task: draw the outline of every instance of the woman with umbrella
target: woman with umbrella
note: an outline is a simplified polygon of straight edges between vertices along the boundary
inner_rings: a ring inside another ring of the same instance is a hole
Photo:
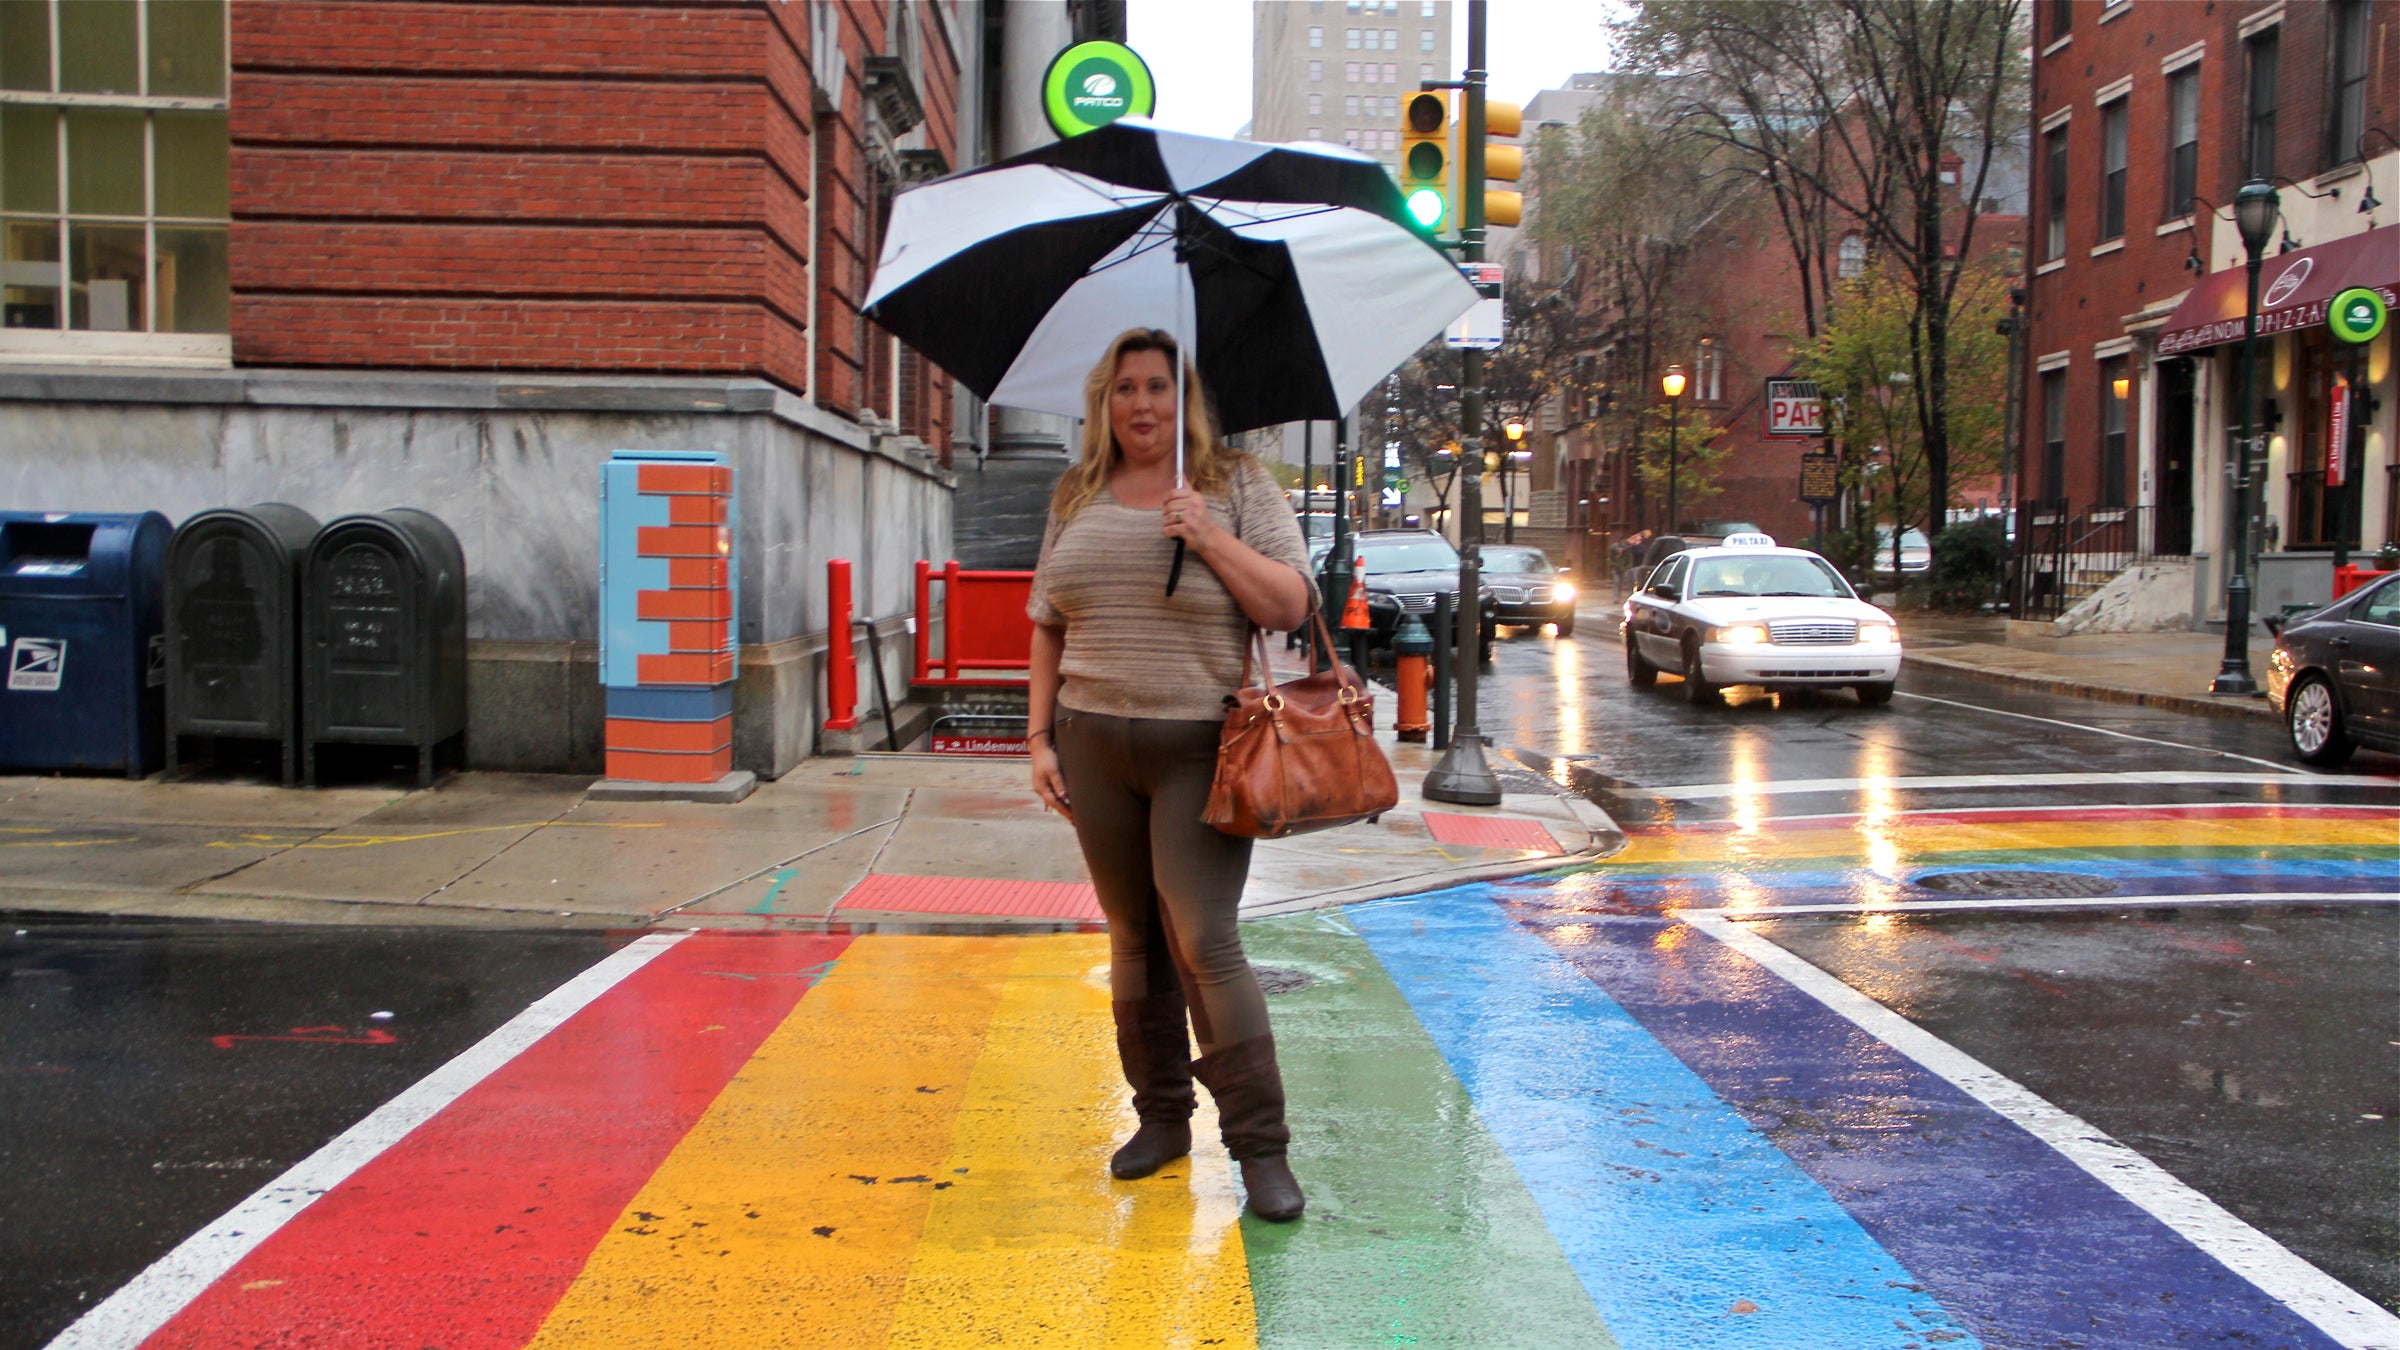
[[[1028,609],[1036,624],[1031,657],[1030,748],[1036,793],[1073,822],[1108,923],[1117,1044],[1140,1124],[1109,1164],[1120,1180],[1147,1176],[1190,1151],[1195,1076],[1211,1090],[1227,1151],[1239,1164],[1251,1212],[1271,1221],[1296,1219],[1305,1202],[1286,1160],[1285,1100],[1263,993],[1243,953],[1237,917],[1252,843],[1204,824],[1227,697],[1242,681],[1250,626],[1282,631],[1304,623],[1312,600],[1305,544],[1281,488],[1260,463],[1217,442],[1196,372],[1183,371],[1182,417],[1178,419],[1178,344],[1164,331],[1134,328],[1115,339],[1088,378],[1082,454],[1055,491]],[[1158,585],[1179,545],[1192,560],[1172,597]],[[1180,476],[1174,447],[1179,420],[1184,434]],[[1201,1056],[1190,1060],[1187,1019]]]
[[[1414,229],[1395,183],[1375,159],[1335,145],[1279,146],[1188,135],[1130,119],[910,189],[897,198],[864,312],[991,403],[1084,418],[1083,452],[1055,496],[1029,610],[1035,620],[1030,733],[1037,791],[1074,822],[1110,925],[1119,1046],[1142,1125],[1111,1162],[1117,1177],[1142,1177],[1188,1151],[1193,1071],[1210,1087],[1256,1214],[1294,1219],[1305,1203],[1284,1159],[1283,1095],[1262,996],[1241,952],[1236,916],[1250,845],[1202,824],[1228,694],[1241,679],[1248,625],[1284,631],[1304,622],[1310,601],[1306,555],[1291,508],[1263,466],[1223,449],[1218,433],[1341,416],[1478,297],[1453,264]],[[1094,369],[1095,336],[1142,323],[1111,342]],[[1188,1063],[1187,1014],[1203,1054]]]

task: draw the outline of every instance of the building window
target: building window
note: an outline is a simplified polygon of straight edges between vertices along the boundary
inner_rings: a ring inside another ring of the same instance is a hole
[[[1383,33],[1382,49],[1386,51],[1396,51],[1400,50],[1398,30],[1386,29]]]
[[[1356,28],[1347,28],[1345,32],[1345,47],[1350,50],[1359,50],[1361,46],[1360,30]]]
[[[2050,0],[2048,7],[2049,12],[2048,31],[2044,36],[2044,45],[2053,44],[2069,35],[2072,27],[2072,0]]]
[[[1397,149],[1397,128],[1385,128],[1380,131],[1382,149],[1388,151]]]
[[[2369,46],[2368,5],[2365,0],[2336,0],[2330,17],[2331,49],[2327,57],[2331,84],[2327,119],[2328,141],[2325,163],[2329,166],[2349,163],[2362,158],[2361,140],[2365,129],[2365,102]]]
[[[2044,501],[2065,502],[2064,486],[2066,457],[2065,436],[2065,368],[2056,368],[2041,373],[2044,425],[2041,489]]]
[[[1353,61],[1345,63],[1345,81],[1354,83],[1359,81],[1361,63]]]
[[[0,6],[0,85],[10,96],[0,107],[0,232],[6,237],[0,296],[9,349],[56,352],[62,340],[31,332],[119,334],[125,352],[215,357],[222,344],[160,343],[139,335],[215,335],[229,332],[226,15],[222,0],[112,5],[11,0]]]
[[[1387,96],[1382,99],[1382,116],[1388,120],[1395,120],[1398,116],[1398,101],[1396,96]]]
[[[2103,160],[2100,198],[2099,241],[2122,238],[2124,232],[2127,165],[2127,100],[2120,98],[2102,109]]]
[[[1714,338],[1702,338],[1699,343],[1695,364],[1695,401],[1702,403],[1718,403],[1723,401],[1723,349]]]
[[[2114,507],[2126,504],[2127,453],[2127,412],[2131,393],[2127,357],[2118,356],[2099,361],[2101,446],[2097,506]]]
[[[2278,92],[2279,27],[2268,27],[2245,43],[2248,60],[2245,177],[2271,179],[2275,171],[2275,148]]]
[[[1381,78],[1383,83],[1395,85],[1398,81],[1398,68],[1397,63],[1383,63],[1381,67]]]
[[[1312,126],[1307,129],[1305,138],[1309,140],[1321,140],[1323,136],[1322,128],[1318,126]]]
[[[1424,29],[1419,32],[1419,51],[1429,53],[1434,50],[1434,32],[1430,29]]]
[[[1349,0],[1347,7],[1347,12],[1354,15],[1359,14],[1362,9],[1362,0]]]
[[[2066,252],[2067,176],[2067,127],[2063,125],[2044,134],[2045,217],[2044,262],[2063,258]]]
[[[1429,20],[1435,17],[1435,5],[1434,0],[1420,0],[1420,18]]]
[[[2197,186],[2199,119],[2199,66],[2194,63],[2168,77],[2169,139],[2166,215],[2170,218],[2186,217],[2194,211]]]
[[[1428,63],[1421,63],[1419,68],[1420,72],[1419,80],[1429,80],[1435,78],[1433,65]]]
[[[1308,77],[1311,82],[1322,82],[1324,64],[1322,60],[1311,60],[1308,64]]]
[[[1324,30],[1323,26],[1309,26],[1308,31],[1308,46],[1312,49],[1319,49],[1323,47]]]
[[[1321,116],[1323,111],[1323,93],[1313,92],[1307,96],[1307,108],[1309,116]]]
[[[1839,277],[1844,280],[1857,278],[1863,273],[1866,260],[1866,247],[1862,235],[1853,233],[1844,235],[1839,244],[1837,268]]]

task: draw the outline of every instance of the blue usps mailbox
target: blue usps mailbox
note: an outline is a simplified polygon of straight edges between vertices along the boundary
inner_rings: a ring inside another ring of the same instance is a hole
[[[0,673],[0,768],[50,770],[122,770],[132,778],[156,769],[161,753],[165,671],[163,645],[163,560],[172,527],[156,512],[125,514],[0,512],[0,651],[5,651],[5,671]]]

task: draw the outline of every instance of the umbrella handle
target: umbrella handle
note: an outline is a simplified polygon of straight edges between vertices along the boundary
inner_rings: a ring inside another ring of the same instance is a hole
[[[1175,594],[1184,562],[1186,550],[1186,542],[1178,538],[1164,594],[1171,597]]]

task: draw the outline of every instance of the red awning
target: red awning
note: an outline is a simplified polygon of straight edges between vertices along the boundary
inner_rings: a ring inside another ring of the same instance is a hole
[[[2400,310],[2400,225],[2393,225],[2268,258],[2262,262],[2259,334],[2267,336],[2324,324],[2330,299],[2344,289],[2365,285],[2379,290],[2388,305]],[[2165,357],[2242,339],[2247,298],[2246,267],[2236,266],[2209,274],[2190,290],[2163,328],[2157,344],[2157,353]]]

